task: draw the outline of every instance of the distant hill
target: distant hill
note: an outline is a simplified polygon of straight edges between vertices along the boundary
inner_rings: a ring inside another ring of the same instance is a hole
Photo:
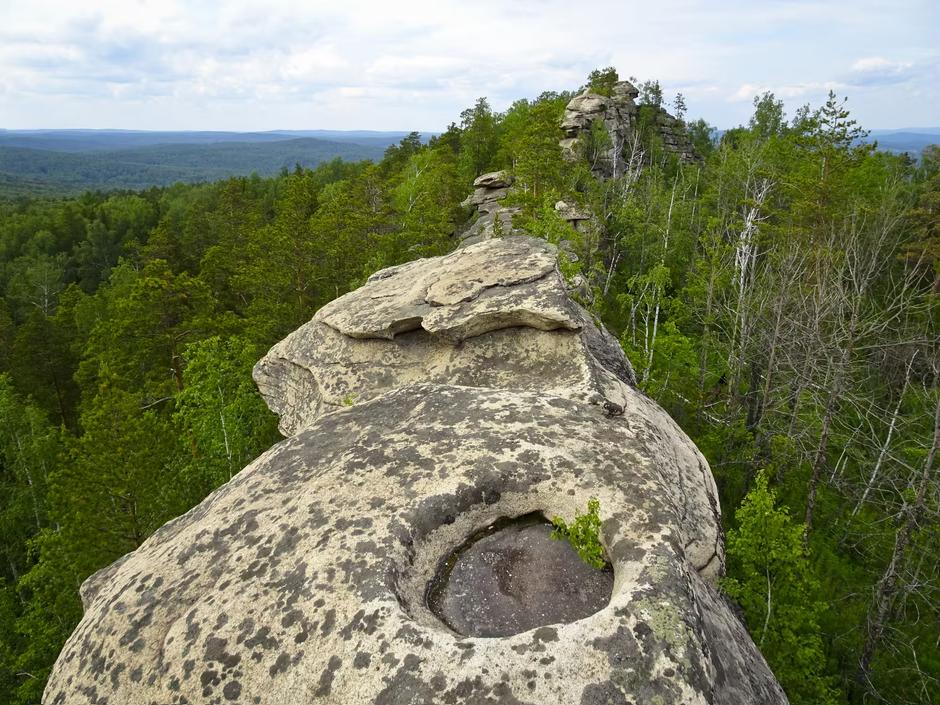
[[[915,156],[920,155],[924,148],[931,144],[940,144],[940,128],[906,128],[894,130],[871,130],[868,141],[876,141],[880,149],[897,153],[907,152]]]
[[[378,160],[388,146],[399,142],[408,133],[400,132],[282,131],[246,133],[224,132],[147,132],[112,130],[54,130],[16,131],[0,130],[0,198],[24,195],[72,194],[87,190],[136,189],[182,182],[209,181],[256,172],[264,177],[299,164],[308,168],[337,157],[350,161],[366,159]]]
[[[923,127],[921,128],[878,129],[870,130],[869,135],[864,141],[869,143],[876,142],[880,150],[901,154],[905,151],[915,157],[919,157],[924,148],[932,144],[940,144],[940,127]],[[715,130],[714,139],[719,141],[727,130]]]

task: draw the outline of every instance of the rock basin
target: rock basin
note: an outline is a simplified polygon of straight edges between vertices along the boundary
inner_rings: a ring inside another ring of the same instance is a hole
[[[567,541],[551,539],[553,526],[539,511],[514,518],[504,517],[472,535],[444,560],[428,587],[427,600],[429,609],[453,631],[465,636],[494,637],[508,636],[546,625],[572,622],[592,615],[609,604],[615,575],[610,565],[597,569],[585,563]]]

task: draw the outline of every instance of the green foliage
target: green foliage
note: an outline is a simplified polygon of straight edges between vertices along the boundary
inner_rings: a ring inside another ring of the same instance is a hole
[[[766,473],[759,473],[750,491],[735,513],[736,527],[728,534],[727,553],[734,577],[726,578],[722,583],[724,590],[742,606],[751,633],[794,705],[839,703],[838,695],[825,677],[825,651],[819,632],[819,619],[826,606],[818,598],[818,587],[802,548],[802,526],[791,521],[787,509],[775,505],[775,493],[769,488]]]
[[[497,162],[503,167],[511,170],[516,178],[517,196],[524,204],[538,204],[547,192],[563,189],[566,165],[559,144],[563,136],[559,126],[567,98],[553,94],[544,94],[535,101],[522,100],[514,103],[500,122],[500,148],[497,154]]]
[[[569,222],[563,219],[553,205],[555,194],[549,193],[538,208],[529,210],[518,222],[519,227],[529,233],[561,248],[570,248],[575,255],[574,259],[563,249],[559,252],[558,265],[561,272],[569,284],[580,271],[583,260],[578,253],[583,253],[585,247],[591,244],[586,242],[582,234],[575,230]]]
[[[619,81],[619,76],[617,70],[610,66],[605,68],[592,70],[588,76],[587,87],[593,92],[606,96],[611,96],[614,85]]]
[[[600,539],[601,523],[599,515],[600,503],[595,497],[588,500],[587,510],[585,514],[577,513],[573,522],[569,526],[563,518],[556,516],[551,519],[554,528],[550,537],[556,540],[567,540],[586,564],[598,569],[602,568],[607,564],[606,555]]]
[[[498,146],[497,126],[498,118],[492,111],[486,98],[480,97],[472,108],[468,108],[461,113],[458,165],[459,182],[465,189],[479,175],[493,168]]]
[[[226,338],[212,337],[187,345],[185,352],[184,389],[177,395],[173,417],[191,443],[192,456],[182,472],[187,486],[193,488],[194,501],[230,479],[251,460],[272,445],[277,440],[276,419],[258,395],[251,377],[251,369],[262,352],[241,337]]]
[[[661,107],[663,103],[663,92],[658,80],[648,80],[638,84],[639,95],[638,102],[642,105],[651,106],[657,108]],[[632,82],[637,83],[635,79]]]

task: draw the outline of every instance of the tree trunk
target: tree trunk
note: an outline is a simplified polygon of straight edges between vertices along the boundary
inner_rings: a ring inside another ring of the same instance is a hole
[[[865,502],[879,475],[881,467],[887,454],[897,422],[900,410],[907,387],[909,382],[911,371],[915,356],[913,354],[907,368],[904,383],[894,410],[891,419],[885,441],[882,445],[880,452],[868,481],[861,497],[852,511],[852,516],[856,516],[860,509]]]
[[[864,688],[869,682],[872,660],[883,636],[898,589],[899,575],[911,537],[916,527],[918,518],[924,507],[927,490],[940,443],[940,397],[935,406],[933,437],[931,446],[921,472],[914,501],[906,505],[903,512],[903,520],[897,532],[892,557],[881,579],[877,584],[874,597],[869,612],[867,634],[865,643],[860,657],[856,680],[859,687]]]

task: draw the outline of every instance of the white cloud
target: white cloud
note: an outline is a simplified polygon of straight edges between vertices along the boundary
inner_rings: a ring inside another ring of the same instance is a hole
[[[898,0],[890,5],[872,0],[773,0],[769,2],[673,0],[642,4],[603,0],[580,6],[561,0],[473,0],[418,0],[406,3],[321,0],[32,0],[28,3],[0,0],[0,127],[100,126],[103,114],[123,127],[160,128],[172,124],[205,129],[336,128],[441,129],[478,96],[487,95],[499,110],[516,98],[577,87],[592,68],[614,64],[626,75],[660,79],[668,95],[680,90],[688,97],[691,117],[701,115],[722,127],[745,121],[754,95],[770,89],[782,99],[813,100],[830,86],[857,87],[862,121],[877,128],[900,122],[940,123],[940,100],[929,70],[939,53],[934,49],[938,12],[931,0]]]
[[[744,83],[734,93],[729,96],[728,100],[732,102],[746,102],[750,103],[754,97],[763,93],[772,90],[766,86],[761,86],[749,83]]]
[[[916,77],[924,67],[909,61],[892,61],[879,56],[858,59],[851,65],[851,72],[847,79],[849,84],[859,86],[873,86],[906,82]]]

